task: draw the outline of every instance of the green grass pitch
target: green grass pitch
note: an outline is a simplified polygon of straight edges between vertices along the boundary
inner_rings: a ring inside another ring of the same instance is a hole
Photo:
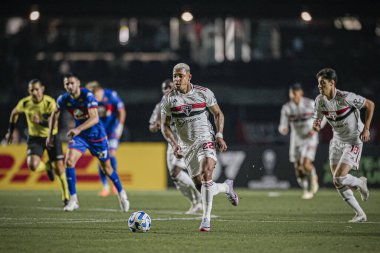
[[[172,190],[164,192],[130,192],[131,210],[128,214],[119,212],[117,197],[99,198],[94,191],[78,191],[80,209],[74,212],[63,212],[59,198],[59,191],[0,191],[0,252],[126,252],[208,252],[293,252],[320,252],[324,253],[331,252],[380,252],[380,190],[372,190],[368,202],[360,202],[368,217],[368,223],[354,224],[346,222],[353,217],[354,213],[333,189],[320,190],[313,200],[301,200],[301,190],[269,192],[238,189],[241,200],[238,208],[231,205],[222,193],[214,198],[212,230],[208,233],[198,231],[201,215],[187,215],[183,214],[190,206],[178,191]],[[127,220],[132,211],[145,210],[152,217],[152,229],[147,233],[142,234],[129,232]]]

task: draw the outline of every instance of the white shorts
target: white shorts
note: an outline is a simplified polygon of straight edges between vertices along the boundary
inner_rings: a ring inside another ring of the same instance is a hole
[[[363,146],[363,143],[353,144],[341,142],[334,139],[333,138],[330,142],[329,149],[329,155],[330,165],[337,165],[340,163],[344,163],[352,166],[352,169],[356,170],[359,169],[359,165]]]
[[[313,137],[297,142],[291,142],[289,150],[289,158],[290,162],[294,163],[298,161],[302,158],[307,158],[311,160],[312,161],[314,161],[318,144],[318,140],[317,136],[313,136]]]
[[[206,157],[212,158],[213,160],[217,161],[215,145],[215,142],[212,140],[199,140],[194,143],[190,146],[186,148],[183,148],[184,156],[186,167],[190,176],[190,177],[194,177],[200,174],[201,174],[200,161]]]
[[[107,140],[108,144],[110,150],[117,150],[119,145],[119,140],[116,138],[111,138]]]
[[[183,158],[181,159],[176,158],[173,152],[172,146],[168,144],[167,151],[167,167],[169,171],[170,175],[171,175],[175,166],[179,167],[183,169],[187,168],[186,167],[185,163]]]

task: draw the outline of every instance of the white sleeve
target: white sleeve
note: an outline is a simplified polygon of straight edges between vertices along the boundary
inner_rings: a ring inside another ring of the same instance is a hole
[[[205,93],[206,105],[208,107],[210,107],[216,104],[217,104],[217,102],[216,98],[214,94],[210,89],[206,89]]]
[[[150,125],[151,124],[154,124],[159,121],[160,121],[161,116],[161,112],[160,103],[157,103],[155,107],[149,120]]]
[[[346,97],[346,101],[350,104],[354,106],[356,108],[360,110],[364,105],[366,100],[365,98],[361,96],[351,92],[348,92]]]
[[[283,105],[281,111],[280,123],[278,128],[279,132],[282,132],[282,129],[287,128],[289,123],[287,114],[286,105]]]
[[[322,112],[322,108],[320,100],[320,96],[318,96],[315,101],[314,112],[313,119],[317,119],[322,120],[324,116]]]
[[[168,96],[164,96],[161,101],[161,115],[170,116],[171,116],[171,110],[170,105],[169,98]]]

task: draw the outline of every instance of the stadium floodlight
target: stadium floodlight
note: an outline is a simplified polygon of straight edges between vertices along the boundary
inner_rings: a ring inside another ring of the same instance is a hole
[[[188,11],[186,11],[182,13],[181,17],[183,21],[188,22],[192,21],[194,17],[193,18],[193,14]]]
[[[306,11],[302,11],[300,15],[301,19],[306,22],[310,22],[312,19],[312,17],[310,13]]]
[[[128,43],[130,37],[128,24],[126,19],[122,19],[120,22],[119,36],[119,40],[120,44],[124,46],[125,45]]]
[[[33,21],[37,21],[40,17],[40,12],[37,10],[33,11],[31,11],[29,17],[30,20]]]
[[[30,9],[29,18],[32,21],[36,21],[40,18],[40,14],[39,10],[38,5],[32,5]]]

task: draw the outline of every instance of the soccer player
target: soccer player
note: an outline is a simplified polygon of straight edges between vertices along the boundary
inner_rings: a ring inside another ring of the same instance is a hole
[[[47,171],[50,180],[54,181],[54,170],[60,182],[62,195],[62,200],[65,206],[67,204],[69,197],[66,175],[64,172],[62,144],[60,138],[54,138],[54,147],[48,149],[45,142],[49,132],[49,118],[56,105],[55,100],[51,97],[44,94],[45,86],[37,79],[32,79],[28,84],[28,91],[30,95],[21,99],[11,113],[8,132],[6,136],[7,142],[9,145],[13,140],[13,134],[15,126],[18,120],[19,114],[25,113],[28,127],[27,156],[27,165],[30,170],[38,172]],[[47,149],[49,159],[46,163],[41,160],[45,149]],[[52,135],[56,135],[58,131],[58,124],[52,125]]]
[[[119,141],[122,134],[126,117],[126,111],[123,103],[117,92],[110,89],[106,89],[101,86],[97,81],[92,81],[87,84],[86,88],[93,92],[98,103],[98,111],[99,117],[105,129],[108,139],[108,143],[110,155],[110,162],[113,169],[117,171],[117,167],[116,152],[119,145]],[[107,197],[110,193],[110,189],[106,175],[101,168],[100,164],[98,167],[99,175],[102,185],[102,190],[97,194],[100,196]],[[114,187],[114,192],[116,190]]]
[[[69,130],[67,136],[72,139],[69,143],[65,161],[66,165],[66,172],[70,196],[69,203],[64,207],[64,211],[73,211],[79,208],[79,204],[76,191],[76,181],[75,166],[77,162],[84,153],[88,149],[93,156],[97,157],[103,170],[111,180],[117,189],[120,206],[122,211],[127,212],[129,209],[129,203],[125,190],[123,189],[117,173],[111,166],[109,158],[109,151],[107,141],[107,137],[103,126],[99,119],[97,107],[98,103],[93,94],[87,89],[80,87],[80,80],[76,74],[70,73],[65,75],[63,80],[66,93],[58,97],[57,101],[57,105],[52,114],[50,121],[50,128],[49,135],[47,139],[47,145],[53,145],[52,127],[58,120],[61,110],[68,110],[75,120],[75,128]]]
[[[202,210],[201,196],[199,192],[196,188],[192,180],[187,173],[183,171],[186,167],[185,163],[183,158],[179,159],[174,156],[172,148],[169,144],[167,147],[167,166],[171,177],[177,189],[190,201],[191,205],[190,209],[185,214],[195,214],[197,211]],[[161,103],[157,103],[155,107],[149,121],[149,130],[152,132],[156,132],[160,130],[161,120]],[[163,95],[165,95],[174,89],[174,84],[172,80],[168,79],[162,83],[162,91]],[[170,126],[176,141],[178,141],[177,132],[174,126],[174,122],[172,121]]]
[[[337,82],[337,75],[334,69],[328,68],[324,68],[317,73],[318,86],[320,94],[315,101],[315,110],[313,128],[319,132],[322,117],[324,116],[332,127],[333,131],[333,137],[330,142],[329,151],[330,168],[333,176],[333,182],[337,190],[342,197],[354,210],[356,214],[349,222],[365,222],[367,218],[365,213],[354,196],[352,189],[358,189],[361,195],[362,200],[365,201],[369,198],[369,193],[367,185],[367,179],[363,177],[358,178],[349,174],[351,169],[358,170],[363,146],[363,142],[370,141],[370,124],[373,116],[375,104],[372,101],[363,97],[347,91],[341,91],[336,88]],[[361,120],[359,110],[364,108],[366,109],[364,126]]]
[[[296,83],[289,88],[289,95],[290,101],[282,106],[281,113],[280,124],[278,128],[279,132],[283,135],[287,135],[289,132],[289,124],[291,129],[290,138],[289,159],[294,165],[297,181],[303,190],[302,199],[311,199],[318,190],[318,180],[313,162],[314,160],[318,143],[318,134],[313,129],[313,125],[314,101],[308,98],[304,97],[303,89],[299,83]]]
[[[163,97],[161,105],[161,130],[163,135],[173,149],[174,155],[178,158],[184,157],[186,167],[197,188],[201,192],[203,208],[203,215],[199,230],[209,232],[211,228],[210,220],[213,200],[213,196],[221,192],[225,192],[229,200],[234,206],[238,205],[239,199],[233,188],[233,181],[228,179],[223,183],[213,183],[212,176],[217,160],[216,153],[216,147],[222,152],[227,151],[227,145],[223,138],[224,116],[220,108],[212,91],[205,87],[194,85],[190,82],[191,78],[190,67],[184,63],[179,63],[173,67],[173,80],[176,88]],[[213,114],[217,132],[215,135],[211,124],[208,119],[209,114],[207,109]],[[171,121],[173,121],[178,134],[178,143],[171,129]]]

